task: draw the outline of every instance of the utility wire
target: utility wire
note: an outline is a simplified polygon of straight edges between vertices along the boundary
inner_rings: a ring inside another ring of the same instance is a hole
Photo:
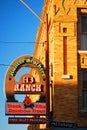
[[[13,65],[1,64],[0,65],[1,66],[11,66]]]
[[[27,42],[23,42],[13,41],[15,42],[11,41],[0,41],[0,45],[1,43],[4,44],[8,44],[12,43],[17,44],[15,43],[24,44],[26,43],[27,44],[37,43],[38,44],[46,43],[44,42],[37,42],[31,41]]]
[[[8,67],[13,66],[14,68],[14,65],[6,64],[0,64],[0,66],[4,67]],[[30,68],[38,68],[36,67],[30,66]],[[27,67],[25,68],[29,68],[29,66],[24,66],[24,68]]]
[[[44,23],[38,14],[27,4],[24,0],[20,0],[20,1],[25,7],[31,11],[31,13],[35,15],[40,21]]]
[[[23,42],[13,41],[15,42],[11,41],[0,41],[0,43],[36,43],[34,42],[30,42],[32,41],[27,42]]]

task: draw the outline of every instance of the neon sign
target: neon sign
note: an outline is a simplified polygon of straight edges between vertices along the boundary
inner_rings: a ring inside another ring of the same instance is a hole
[[[5,114],[8,115],[39,115],[46,115],[46,83],[45,79],[46,79],[45,69],[39,60],[33,57],[29,56],[22,56],[15,60],[9,68],[6,74],[5,85],[5,91],[7,100],[5,106]],[[18,73],[18,71],[23,67],[32,67],[38,71],[39,78],[39,82],[36,82],[34,76],[28,73],[22,75],[19,82],[16,82],[15,79]],[[15,99],[15,94],[26,94],[24,100],[20,102],[19,101]],[[32,96],[35,95],[36,100],[34,101],[32,100]],[[38,98],[36,98],[36,95],[38,95]]]

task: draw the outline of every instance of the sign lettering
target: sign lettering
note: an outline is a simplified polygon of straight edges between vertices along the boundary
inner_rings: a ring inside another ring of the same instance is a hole
[[[14,86],[14,92],[17,93],[21,93],[19,92],[24,93],[29,93],[27,94],[34,92],[44,92],[44,85],[43,85],[40,83],[35,83],[35,81],[34,77],[29,74],[27,74],[23,75],[20,79],[20,82],[18,82],[16,83],[15,81]]]
[[[77,126],[77,124],[68,122],[62,122],[52,121],[51,120],[50,125],[54,127],[59,127],[72,128],[74,127],[75,129]]]
[[[21,117],[23,118],[18,117],[14,118],[13,117],[9,117],[8,119],[8,123],[11,124],[45,124],[46,123],[46,119],[44,118],[25,118]]]
[[[25,93],[34,92],[43,92],[44,90],[43,89],[43,85],[37,83],[35,84],[22,84],[18,83],[20,84],[16,83],[14,86],[14,90],[15,94],[17,92],[27,92]]]
[[[19,68],[24,64],[29,63],[35,65],[40,71],[40,72],[45,79],[46,77],[45,72],[43,67],[42,64],[40,64],[37,60],[36,62],[33,58],[29,57],[31,58],[27,58],[20,61],[15,64],[12,69],[9,73],[10,76],[15,76],[17,69]]]
[[[41,115],[45,115],[46,113],[46,103],[32,103],[32,105],[28,105],[30,106],[26,108],[28,109],[25,109],[24,103],[6,103],[6,115],[36,115],[40,114]]]

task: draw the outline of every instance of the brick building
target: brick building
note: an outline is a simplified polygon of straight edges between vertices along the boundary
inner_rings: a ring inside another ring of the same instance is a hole
[[[42,19],[38,28],[36,39],[34,54],[34,58],[35,57],[40,60],[45,67],[46,67],[46,57],[45,53],[46,53],[47,40],[46,31],[47,33],[46,22],[46,14],[48,14],[48,22],[49,28],[48,26],[49,50],[49,85],[51,82],[50,105],[50,110],[52,113],[52,120],[54,120],[57,122],[69,122],[74,123],[78,125],[78,127],[87,127],[87,44],[87,1],[85,0],[44,0],[44,5],[42,11],[41,19]],[[32,69],[31,71],[36,77],[37,75],[37,71]],[[33,128],[30,125],[29,130]],[[44,128],[43,125],[42,128]]]

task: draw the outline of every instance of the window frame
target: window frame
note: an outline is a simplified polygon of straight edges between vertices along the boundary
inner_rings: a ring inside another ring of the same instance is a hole
[[[87,13],[81,13],[80,16],[80,31],[81,43],[81,50],[85,50],[86,51],[87,50],[87,46],[83,40],[83,39],[87,40],[87,38],[85,38],[85,34],[87,37],[87,32],[81,31],[85,29],[83,28],[82,27],[82,17],[85,17],[83,16],[87,17]]]

